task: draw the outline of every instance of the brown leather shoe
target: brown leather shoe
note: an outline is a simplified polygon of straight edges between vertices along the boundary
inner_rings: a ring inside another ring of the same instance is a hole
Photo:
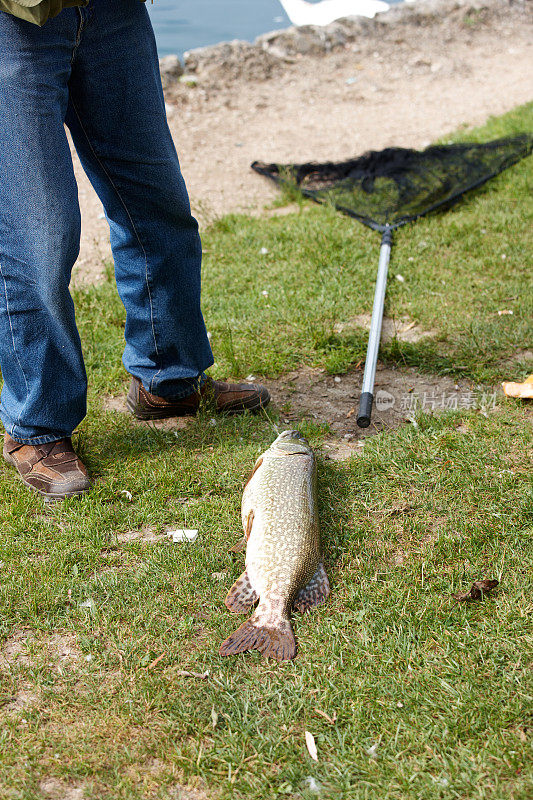
[[[164,398],[156,396],[148,392],[137,378],[133,377],[127,398],[127,407],[136,418],[144,420],[150,420],[195,415],[201,405],[207,409],[217,413],[236,414],[246,411],[257,411],[267,406],[270,401],[270,395],[267,389],[263,386],[251,384],[233,384],[207,379],[200,390],[180,399],[170,397]]]
[[[91,482],[86,468],[73,449],[70,437],[50,443],[38,445],[21,444],[15,441],[6,433],[4,439],[3,455],[5,460],[16,468],[24,484],[44,497],[45,501],[61,500],[81,494],[91,488]]]

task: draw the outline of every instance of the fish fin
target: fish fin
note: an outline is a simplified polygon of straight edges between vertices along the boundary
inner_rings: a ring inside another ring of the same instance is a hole
[[[229,552],[236,553],[242,552],[246,547],[247,541],[251,533],[253,523],[255,514],[253,510],[251,510],[248,515],[245,522],[244,527],[244,533],[242,538],[234,545],[230,548]]]
[[[249,538],[251,533],[255,515],[253,508],[249,513],[246,519],[246,523],[244,527],[244,536],[246,542]]]
[[[322,561],[315,574],[311,580],[298,594],[294,603],[295,608],[302,613],[322,604],[325,602],[330,593],[330,584]]]
[[[247,571],[245,570],[230,589],[226,598],[225,603],[226,607],[231,611],[235,613],[243,613],[249,611],[250,607],[258,600],[258,595],[251,585]]]
[[[259,609],[253,615],[222,643],[219,652],[222,656],[234,655],[248,650],[257,649],[266,657],[280,661],[293,659],[296,654],[296,640],[289,620],[285,618],[267,625],[262,623],[262,617],[265,622],[264,615],[258,614]]]
[[[249,475],[244,486],[243,491],[245,490],[255,474],[262,464],[263,462],[263,455],[261,455],[257,460],[252,471]]]

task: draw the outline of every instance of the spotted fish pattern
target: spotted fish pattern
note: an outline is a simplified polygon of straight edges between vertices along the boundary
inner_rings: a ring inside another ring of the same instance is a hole
[[[317,503],[316,459],[308,443],[297,431],[285,431],[258,460],[243,493],[242,506],[242,520],[246,541],[246,569],[230,589],[225,602],[228,609],[235,613],[246,613],[258,599],[259,604],[249,619],[224,641],[220,649],[221,655],[230,655],[256,648],[266,656],[279,660],[292,659],[296,654],[296,643],[290,620],[291,608],[304,612],[325,602],[330,592],[329,582],[322,561]]]

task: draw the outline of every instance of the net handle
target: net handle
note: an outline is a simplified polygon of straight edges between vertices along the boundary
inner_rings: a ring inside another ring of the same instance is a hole
[[[387,227],[383,233],[382,237],[374,300],[364,372],[357,423],[360,428],[366,428],[370,425],[374,396],[373,392],[382,326],[388,270],[392,245],[392,229]]]

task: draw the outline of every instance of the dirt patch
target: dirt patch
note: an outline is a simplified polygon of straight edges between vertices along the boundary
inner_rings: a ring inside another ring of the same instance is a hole
[[[208,794],[201,790],[191,787],[176,786],[171,788],[168,795],[168,800],[212,800],[213,796]]]
[[[328,460],[337,461],[344,461],[352,457],[352,456],[361,454],[363,451],[364,440],[360,439],[355,442],[344,440],[329,439],[324,442],[322,449],[323,456]]]
[[[417,411],[423,410],[429,413],[476,408],[490,407],[495,404],[496,394],[480,388],[465,380],[457,381],[448,377],[420,374],[414,369],[394,369],[378,364],[375,385],[375,404],[371,426],[365,430],[357,427],[356,420],[363,373],[361,369],[354,369],[343,375],[330,376],[323,369],[303,368],[268,383],[274,401],[282,410],[282,419],[287,423],[294,419],[308,418],[320,423],[327,423],[335,434],[335,439],[326,441],[324,451],[327,457],[340,460],[360,451],[365,438],[385,430],[393,429],[408,421],[412,421]]]
[[[119,413],[128,414],[134,425],[149,426],[162,430],[181,430],[187,427],[188,417],[179,418],[175,417],[169,419],[145,421],[136,419],[130,412],[126,404],[126,398],[123,394],[119,396],[106,396],[103,400],[103,405],[104,411]]]
[[[143,526],[142,528],[135,530],[131,530],[115,535],[118,542],[126,542],[138,541],[144,543],[152,543],[168,540],[165,532],[159,533],[147,526]]]
[[[516,353],[512,356],[506,359],[502,362],[504,366],[514,367],[516,364],[520,364],[522,363],[527,367],[533,368],[533,350],[527,349],[523,349]]]
[[[20,713],[27,709],[34,707],[39,703],[40,696],[30,684],[26,684],[10,699],[9,699],[2,704],[0,704],[0,714],[4,713],[9,714],[15,714]]]
[[[7,639],[0,650],[0,669],[8,669],[16,665],[28,666],[36,661],[45,659],[51,665],[59,667],[77,660],[82,656],[77,646],[75,636],[70,633],[55,633],[48,635],[37,634],[30,630],[20,630]]]
[[[432,337],[436,335],[436,331],[424,329],[414,321],[407,318],[396,319],[383,317],[381,340],[387,342],[395,338],[402,341],[415,343],[426,337]],[[370,329],[371,319],[371,314],[362,314],[351,318],[344,322],[339,322],[334,325],[334,333],[348,332],[362,328],[368,330]]]
[[[437,542],[446,525],[447,518],[441,517],[433,520],[430,524],[425,534],[420,538],[415,540],[414,538],[405,539],[400,535],[400,541],[398,545],[392,547],[390,557],[395,566],[402,566],[408,559],[414,555],[418,557],[423,550],[430,547]],[[399,527],[401,531],[401,523]]]
[[[531,60],[533,41],[524,3],[503,4],[460,23],[453,16],[378,26],[375,34],[363,33],[356,42],[326,55],[295,55],[292,61],[284,61],[268,81],[250,82],[246,77],[227,83],[228,78],[192,87],[176,83],[166,91],[169,122],[191,198],[194,212],[204,226],[229,211],[259,212],[277,196],[277,189],[251,171],[250,164],[255,159],[280,162],[345,159],[372,149],[393,146],[421,147],[466,125],[477,125],[532,99],[533,71],[524,68]],[[104,262],[111,259],[108,228],[101,205],[82,170],[78,158],[74,157],[82,214],[82,247],[75,269],[75,283],[99,281],[104,273]]]
[[[45,796],[51,800],[84,800],[85,795],[83,787],[65,783],[54,778],[46,778],[41,782],[39,787]]]
[[[148,543],[165,542],[177,544],[187,543],[187,539],[177,538],[175,536],[182,536],[183,529],[178,525],[167,526],[162,532],[155,531],[147,526],[144,526],[140,529],[127,531],[116,536],[118,542],[129,542],[136,541],[144,543]],[[194,534],[191,531],[191,537],[190,541],[195,542]]]

